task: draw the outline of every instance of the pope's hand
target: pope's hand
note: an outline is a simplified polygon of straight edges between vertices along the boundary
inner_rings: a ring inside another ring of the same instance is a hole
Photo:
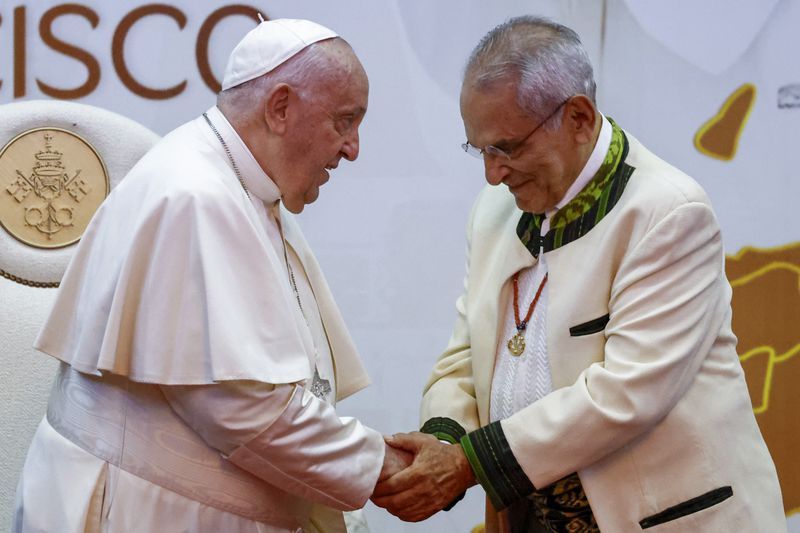
[[[385,453],[383,465],[377,482],[379,483],[389,478],[409,466],[413,459],[413,455],[410,453],[401,449],[392,447],[385,443]]]
[[[476,481],[471,467],[460,446],[443,443],[433,436],[420,433],[404,433],[386,439],[389,445],[412,453],[414,457],[411,466],[378,483],[371,499],[377,505],[386,509],[391,513],[405,521],[416,522],[428,518],[446,506],[469,487],[475,485]]]

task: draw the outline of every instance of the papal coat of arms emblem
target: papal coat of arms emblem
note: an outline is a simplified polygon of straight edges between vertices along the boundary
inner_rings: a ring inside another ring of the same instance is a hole
[[[66,246],[79,240],[95,211],[108,194],[110,188],[108,176],[102,160],[90,144],[74,133],[59,128],[37,128],[18,135],[0,151],[0,225],[19,241],[36,248],[56,248]]]

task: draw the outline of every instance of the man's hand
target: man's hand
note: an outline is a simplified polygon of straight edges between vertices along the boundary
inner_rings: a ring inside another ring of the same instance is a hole
[[[385,453],[383,465],[378,480],[378,484],[396,474],[409,466],[413,460],[413,455],[406,451],[385,444]]]
[[[387,439],[389,446],[412,452],[414,459],[410,467],[378,483],[371,499],[377,505],[386,509],[391,513],[405,521],[416,522],[428,518],[446,506],[469,487],[476,484],[472,469],[460,446],[442,443],[435,436],[418,433],[403,433]]]

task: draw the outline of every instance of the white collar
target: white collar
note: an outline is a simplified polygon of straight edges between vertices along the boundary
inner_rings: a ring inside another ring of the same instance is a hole
[[[612,127],[609,121],[601,113],[601,129],[597,141],[591,154],[583,168],[564,196],[553,208],[546,211],[546,218],[544,223],[548,226],[542,228],[543,235],[549,228],[549,221],[554,214],[577,196],[577,195],[589,182],[593,178],[600,168],[610,147],[612,135]]]
[[[266,174],[242,139],[217,106],[212,106],[205,114],[217,130],[227,146],[236,165],[247,190],[267,205],[274,204],[280,199],[281,193],[274,181]]]

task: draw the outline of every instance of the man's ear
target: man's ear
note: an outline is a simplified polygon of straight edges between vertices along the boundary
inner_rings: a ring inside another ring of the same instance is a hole
[[[293,94],[291,87],[284,82],[273,87],[268,94],[264,104],[264,118],[270,130],[274,133],[281,135],[286,131],[288,122],[289,110]]]
[[[566,120],[573,137],[578,144],[584,144],[591,143],[594,139],[594,131],[597,119],[597,115],[595,107],[591,100],[586,95],[576,95],[569,100],[566,105],[567,109]]]

